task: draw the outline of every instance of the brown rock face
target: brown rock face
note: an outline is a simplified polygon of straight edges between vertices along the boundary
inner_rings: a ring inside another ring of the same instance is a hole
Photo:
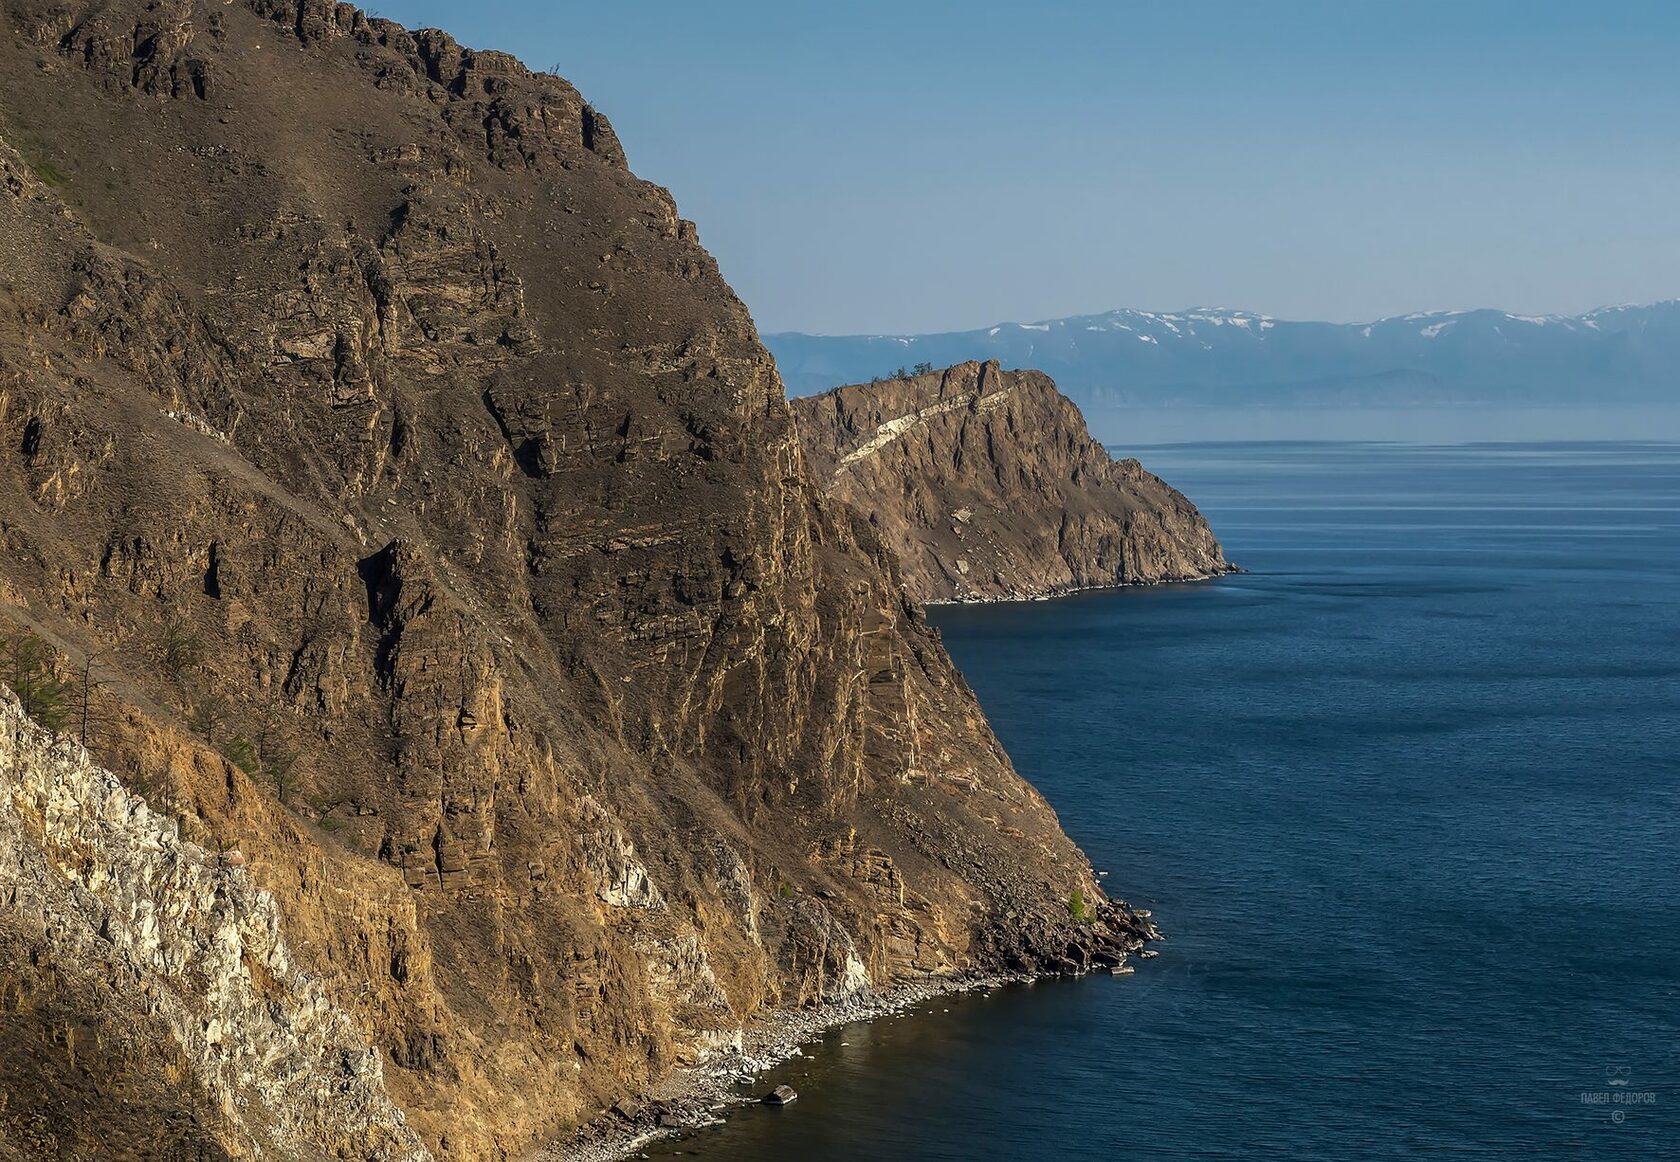
[[[834,496],[855,506],[898,557],[904,584],[919,601],[1003,600],[1057,595],[1084,588],[1208,578],[1231,570],[1205,520],[1185,497],[1131,459],[1116,461],[1090,436],[1080,411],[1041,372],[1003,372],[996,363],[972,362],[914,377],[843,387],[793,404],[812,467]]]
[[[818,485],[753,324],[663,190],[634,178],[608,122],[561,79],[321,0],[0,0],[0,632],[44,638],[64,675],[88,673],[92,759],[122,786],[21,730],[0,773],[28,891],[0,913],[0,1044],[8,1053],[0,1148],[75,1153],[87,1142],[125,1142],[154,1157],[373,1156],[503,1157],[555,1137],[676,1064],[730,1040],[752,1015],[921,976],[1003,965],[1075,971],[1136,945],[1143,925],[1107,900],[1043,799],[1016,775],[872,528]],[[63,798],[96,784],[111,810],[168,821],[132,844],[77,825]],[[355,1082],[361,1116],[302,1100]],[[214,974],[172,954],[198,940],[219,951]]]

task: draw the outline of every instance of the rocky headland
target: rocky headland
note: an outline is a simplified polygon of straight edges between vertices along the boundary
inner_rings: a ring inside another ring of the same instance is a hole
[[[1000,975],[1115,969],[1151,935],[1147,919],[1110,900],[1040,794],[1018,776],[900,575],[891,541],[828,488],[833,466],[808,457],[776,371],[749,318],[665,190],[635,178],[608,120],[563,79],[324,0],[0,0],[0,625],[7,684],[29,697],[0,709],[0,1157],[506,1159],[554,1143],[785,1015]]]
[[[995,363],[968,362],[941,370],[843,387],[792,402],[812,468],[834,496],[854,506],[893,551],[909,593],[924,602],[1030,599],[1101,587],[1203,579],[1233,571],[1205,519],[1185,497],[1132,459],[1115,460],[1090,435],[1082,415],[1046,375],[1033,371],[1004,371]]]

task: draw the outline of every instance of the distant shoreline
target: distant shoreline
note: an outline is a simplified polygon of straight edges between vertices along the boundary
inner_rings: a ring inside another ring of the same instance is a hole
[[[1130,454],[1159,444],[1285,442],[1370,442],[1415,444],[1595,442],[1680,442],[1680,403],[1537,407],[1488,404],[1380,406],[1316,405],[1127,405],[1085,400],[1081,405],[1093,436],[1107,446],[1118,446]]]

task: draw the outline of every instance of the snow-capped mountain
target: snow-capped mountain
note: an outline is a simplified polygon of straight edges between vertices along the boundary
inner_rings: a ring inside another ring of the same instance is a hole
[[[791,393],[800,394],[892,373],[924,362],[942,366],[969,359],[996,359],[1008,368],[1037,368],[1052,375],[1063,390],[1082,404],[1238,404],[1307,405],[1513,404],[1554,405],[1680,400],[1680,300],[1645,306],[1610,307],[1575,316],[1521,316],[1494,310],[1420,313],[1355,324],[1291,321],[1236,310],[1196,309],[1165,313],[1129,309],[1032,323],[1006,323],[973,331],[918,335],[830,336],[785,333],[765,335]]]

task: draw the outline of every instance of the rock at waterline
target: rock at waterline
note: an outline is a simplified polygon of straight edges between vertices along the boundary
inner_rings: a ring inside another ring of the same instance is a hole
[[[797,1094],[793,1087],[783,1084],[777,1086],[762,1098],[762,1103],[774,1106],[784,1106],[796,1100]]]

